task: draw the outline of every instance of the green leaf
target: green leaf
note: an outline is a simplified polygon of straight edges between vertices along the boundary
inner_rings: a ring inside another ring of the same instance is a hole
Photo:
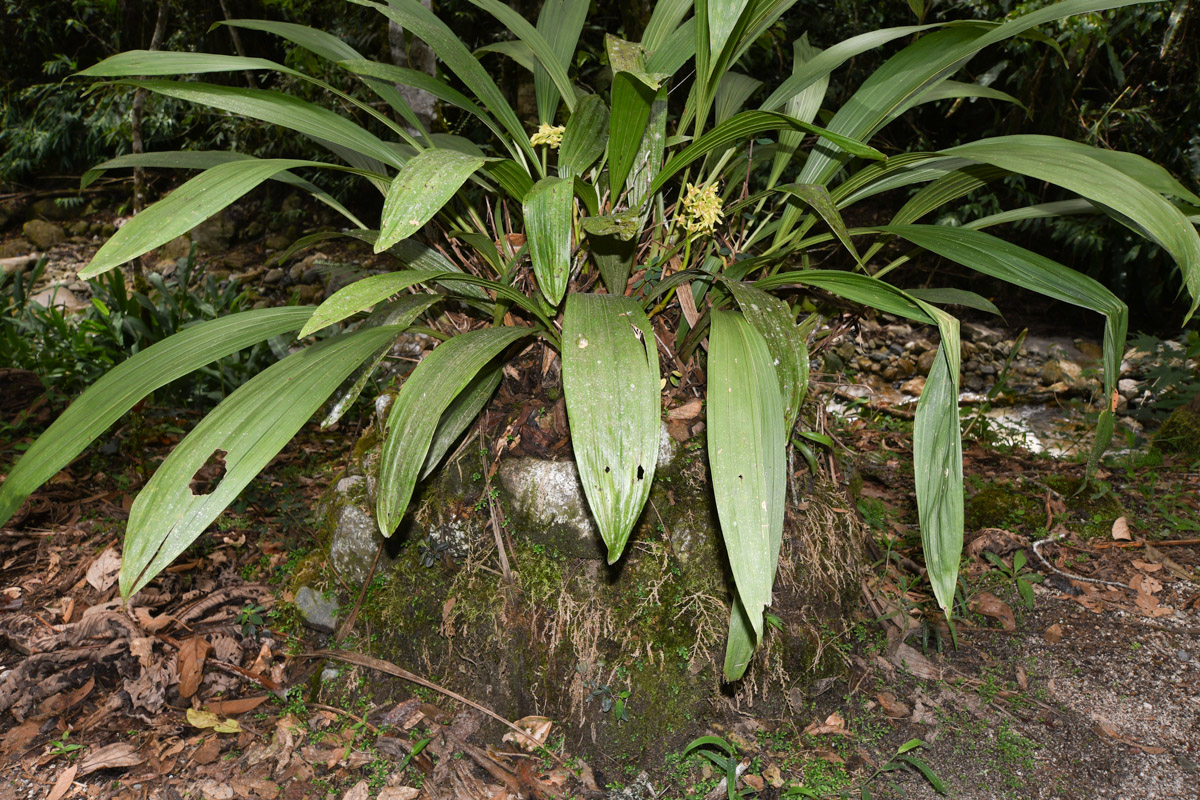
[[[964,518],[961,437],[958,402],[959,391],[960,347],[958,320],[933,306],[919,302],[926,312],[937,321],[941,340],[915,414],[913,440],[913,456],[919,521],[928,576],[938,603],[948,616],[953,603],[962,548]]]
[[[790,184],[778,187],[778,191],[789,193],[799,198],[823,219],[836,237],[861,266],[862,260],[854,246],[853,241],[842,217],[825,187],[817,184]]]
[[[475,377],[442,414],[430,445],[428,453],[418,480],[423,480],[438,466],[449,449],[458,438],[476,418],[492,396],[502,380],[504,363],[497,361],[479,372]]]
[[[366,277],[344,287],[322,302],[300,332],[297,338],[303,338],[370,307],[415,284],[432,280],[439,274],[414,270],[407,270]]]
[[[576,463],[589,505],[607,548],[608,564],[617,562],[649,495],[657,463],[660,433],[660,376],[655,334],[639,303],[631,298],[592,294],[571,294],[567,300],[563,322],[562,379]]]
[[[645,49],[651,52],[658,50],[678,27],[684,18],[692,8],[693,0],[660,0],[653,5],[650,19],[644,30],[642,44]]]
[[[85,188],[93,183],[105,170],[134,167],[156,167],[176,169],[205,169],[235,161],[251,161],[258,160],[252,156],[232,151],[162,151],[151,153],[129,154],[108,160],[89,169],[81,178],[80,187]],[[358,228],[368,227],[330,194],[316,185],[285,170],[269,178],[301,189],[340,213]]]
[[[386,250],[400,240],[406,239],[421,229],[455,194],[472,174],[484,164],[486,159],[446,149],[428,149],[411,159],[392,180],[382,211],[380,234],[373,248],[376,253]]]
[[[730,280],[722,280],[723,285],[729,289],[745,317],[763,338],[770,352],[783,404],[784,430],[790,432],[795,422],[802,399],[807,390],[809,367],[807,345],[790,308],[786,302],[754,286]]]
[[[609,111],[602,99],[596,95],[586,95],[580,101],[566,124],[559,150],[558,160],[560,177],[580,176],[598,159],[605,153],[608,142]]]
[[[576,102],[575,91],[565,69],[574,48],[574,42],[567,42],[568,51],[565,59],[550,44],[538,29],[529,23],[521,14],[498,0],[469,0],[473,4],[489,13],[530,48],[537,60],[537,64],[558,91],[569,110],[574,110]],[[577,17],[577,9],[571,10],[568,2],[568,13]],[[539,97],[539,113],[543,110],[542,98]],[[578,20],[578,30],[582,29],[583,19]],[[563,0],[547,0],[553,3],[561,3]],[[549,123],[552,119],[542,118],[543,122]],[[539,72],[535,68],[535,83]],[[582,6],[585,15],[587,6]],[[573,38],[578,39],[578,31]],[[565,24],[575,25],[573,21]]]
[[[537,31],[545,37],[555,58],[564,70],[570,67],[587,14],[590,0],[545,0],[539,13]],[[534,78],[539,120],[551,125],[555,118],[560,98],[560,91],[552,77],[540,63],[535,69]]]
[[[942,305],[959,305],[1003,317],[1001,313],[993,303],[975,292],[951,288],[931,288],[927,289],[910,289],[906,292],[911,296],[927,302]]]
[[[97,251],[88,265],[79,274],[82,279],[91,278],[152,250],[189,231],[269,178],[286,170],[302,166],[322,166],[315,162],[287,159],[263,159],[251,162],[235,161],[212,167],[189,180],[166,197],[129,220]]]
[[[835,270],[804,270],[777,274],[757,281],[753,284],[760,289],[767,291],[794,284],[817,287],[852,301],[873,307],[885,312],[928,324],[936,324],[936,320],[927,313],[912,297],[881,280],[864,275]]]
[[[750,96],[762,85],[762,81],[756,79],[738,72],[728,71],[721,79],[716,90],[714,106],[715,119],[717,124],[724,122],[740,110]]]
[[[611,97],[612,108],[609,120],[609,186],[611,195],[614,199],[620,196],[637,152],[645,134],[653,103],[659,87],[641,73],[619,72],[613,78]]]
[[[636,253],[641,225],[641,215],[636,209],[609,215],[586,217],[581,220],[581,225],[587,236],[589,249],[610,294],[619,296],[624,294],[632,268],[633,259]]]
[[[15,464],[0,488],[0,524],[6,522],[30,494],[69,463],[114,422],[148,394],[204,365],[270,338],[299,328],[312,313],[310,308],[290,307],[247,311],[192,326],[135,354],[108,372],[76,399]]]
[[[408,329],[422,313],[442,298],[437,293],[406,295],[375,309],[371,314],[356,330],[361,330],[381,326],[393,326],[403,330]],[[324,429],[336,424],[351,407],[361,394],[371,376],[383,360],[392,350],[392,342],[387,342],[359,367],[351,377],[347,388],[339,394],[320,426]]]
[[[653,197],[650,188],[662,167],[666,141],[667,105],[667,89],[665,86],[659,89],[651,106],[650,112],[641,141],[634,155],[632,165],[626,181],[629,208],[642,210],[641,220],[644,221],[647,211],[645,204]]]
[[[973,83],[967,83],[949,80],[945,80],[919,95],[917,103],[922,104],[948,99],[979,98],[991,99],[1014,104],[1029,113],[1029,109],[1017,98],[1003,91]]]
[[[404,163],[393,147],[350,120],[332,111],[289,95],[274,91],[192,82],[180,82],[161,80],[128,80],[120,83],[150,90],[156,93],[285,127],[324,142],[329,142],[397,168]]]
[[[783,111],[790,116],[811,123],[815,119],[828,87],[829,79],[827,75],[818,78],[806,88],[787,100]],[[800,146],[804,136],[802,132],[790,130],[780,131],[778,144],[768,180],[768,186],[774,186]],[[810,45],[806,33],[793,43],[792,75],[796,75],[807,64],[820,54],[820,50]]]
[[[574,202],[572,181],[562,178],[549,177],[541,180],[527,193],[523,207],[527,239],[533,268],[540,290],[552,306],[558,307],[566,290],[571,267],[571,237]]]
[[[372,8],[398,23],[401,27],[429,44],[437,56],[470,90],[472,96],[478,99],[508,132],[512,142],[518,147],[530,164],[539,163],[522,124],[488,72],[468,49],[438,17],[416,0],[388,0],[388,6],[369,0],[349,0],[357,4]]]
[[[762,640],[764,608],[769,605],[782,536],[785,483],[785,431],[783,425],[783,405],[769,350],[761,335],[737,313],[716,310],[711,315],[707,420],[707,445],[715,500],[738,599],[742,604],[756,644]],[[741,671],[726,671],[727,681],[740,677]]]
[[[511,159],[495,159],[487,162],[484,166],[484,170],[488,176],[494,179],[507,194],[518,202],[523,202],[533,186],[533,181],[521,165]]]
[[[1180,267],[1193,301],[1188,313],[1189,318],[1200,306],[1200,235],[1181,212],[1156,191],[1109,163],[1110,157],[1097,157],[1098,150],[1052,137],[1035,135],[994,137],[951,148],[945,152],[1053,183],[1113,210],[1136,225],[1169,253]]]
[[[835,143],[845,151],[865,158],[882,160],[884,155],[869,145],[777,112],[747,111],[736,115],[720,125],[715,127],[669,160],[652,185],[651,191],[655,193],[661,189],[668,179],[696,160],[714,151],[769,130],[792,129],[814,134]]]
[[[911,225],[907,226],[883,226],[880,230],[898,235],[923,248],[975,270],[1058,300],[1101,313],[1106,317],[1103,345],[1105,398],[1111,398],[1116,390],[1128,325],[1128,306],[1095,280],[1042,256],[983,232],[962,228]],[[1089,472],[1093,469],[1109,443],[1112,433],[1111,409],[1106,407],[1100,416]]]
[[[421,361],[404,383],[393,404],[387,420],[378,487],[376,514],[381,533],[388,538],[399,525],[406,511],[420,472],[425,464],[436,428],[444,412],[489,361],[514,342],[536,331],[526,328],[501,327],[481,329],[460,334],[439,345]]]
[[[161,465],[138,496],[130,512],[119,580],[122,596],[129,598],[184,551],[284,446],[355,367],[400,330],[384,326],[330,339],[296,353],[269,367],[231,394],[184,438]],[[224,453],[225,475],[210,494],[195,495],[188,484],[213,455]]]

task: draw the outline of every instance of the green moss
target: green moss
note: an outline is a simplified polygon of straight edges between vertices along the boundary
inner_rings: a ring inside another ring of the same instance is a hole
[[[1001,482],[986,485],[965,501],[965,530],[974,531],[991,527],[1011,529],[1022,529],[1027,532],[1044,527],[1045,515],[1038,500],[1025,493],[1013,482]]]
[[[1200,412],[1189,406],[1182,406],[1174,410],[1159,429],[1154,438],[1154,447],[1162,451],[1179,454],[1190,460],[1200,460]]]
[[[1049,476],[1045,479],[1047,485],[1061,495],[1067,510],[1067,519],[1063,520],[1071,530],[1089,537],[1110,537],[1114,520],[1127,514],[1119,497],[1107,482],[1095,480],[1081,490],[1081,480],[1064,476]]]

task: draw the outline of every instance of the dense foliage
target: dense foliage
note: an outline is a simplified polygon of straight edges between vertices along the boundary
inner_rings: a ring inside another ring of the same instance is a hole
[[[797,324],[797,315],[814,289],[937,327],[941,343],[915,416],[914,445],[918,506],[929,579],[943,609],[954,599],[963,529],[958,322],[941,305],[988,306],[978,294],[945,288],[905,293],[883,278],[919,254],[929,252],[983,274],[1104,315],[1103,403],[1094,461],[1112,438],[1114,390],[1126,336],[1127,306],[1098,282],[983,229],[1027,219],[1108,214],[1159,244],[1179,266],[1194,309],[1200,302],[1200,238],[1192,224],[1200,199],[1161,167],[1140,156],[1042,135],[993,136],[925,152],[891,147],[879,133],[915,107],[940,101],[1018,102],[995,88],[950,79],[974,54],[1061,18],[1130,3],[1068,0],[999,23],[909,25],[865,32],[820,51],[803,36],[794,41],[784,80],[759,101],[761,81],[740,69],[795,0],[661,0],[636,41],[608,35],[595,86],[571,79],[588,8],[587,0],[548,0],[533,24],[497,0],[472,0],[513,37],[473,54],[442,20],[414,0],[358,1],[430,44],[447,71],[446,79],[367,59],[346,41],[314,28],[278,22],[235,20],[229,26],[278,35],[376,94],[371,103],[323,78],[268,59],[188,52],[128,51],[81,73],[290,129],[327,148],[338,162],[252,156],[216,150],[125,156],[99,165],[98,171],[138,165],[204,170],[116,232],[82,273],[97,276],[169,241],[272,178],[304,190],[344,215],[350,235],[396,257],[399,269],[346,286],[316,308],[250,310],[190,328],[122,364],[81,397],[15,467],[0,490],[0,519],[148,390],[213,359],[283,332],[341,330],[264,370],[217,407],[164,461],[131,510],[120,578],[126,596],[145,585],[200,534],[343,382],[351,384],[335,407],[344,410],[402,330],[456,313],[457,328],[408,377],[389,411],[376,502],[376,517],[384,537],[396,531],[419,480],[433,470],[495,392],[507,358],[535,343],[558,352],[576,462],[611,563],[621,558],[655,476],[661,409],[659,356],[704,366],[709,467],[733,580],[725,676],[741,677],[761,639],[783,533],[786,451],[808,383],[807,335],[816,319]],[[946,208],[1009,177],[1052,184],[1073,199],[975,214],[942,225]],[[395,84],[415,85],[477,120],[468,137],[424,129]],[[376,229],[307,177],[317,169],[358,177],[384,198]],[[337,100],[338,113],[295,94],[164,76],[249,72],[279,74]],[[533,74],[535,128],[531,132],[483,64],[497,52]],[[891,43],[903,44],[838,103],[827,92],[839,66]],[[854,206],[896,189],[916,190],[885,225],[848,227]],[[195,495],[188,483],[214,453],[223,455],[228,472],[211,494]],[[812,269],[814,254],[848,269]]]

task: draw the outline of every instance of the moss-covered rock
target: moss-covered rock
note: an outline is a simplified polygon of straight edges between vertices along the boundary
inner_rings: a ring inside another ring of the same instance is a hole
[[[1154,438],[1154,446],[1163,452],[1179,454],[1190,460],[1200,460],[1200,402],[1193,401],[1192,403],[1175,409],[1159,429]]]
[[[419,487],[405,521],[392,540],[394,560],[380,570],[360,616],[359,630],[370,631],[372,652],[459,691],[512,719],[535,713],[550,716],[566,727],[574,753],[605,755],[620,761],[654,759],[705,732],[707,725],[733,703],[785,713],[807,697],[803,687],[840,664],[823,646],[845,626],[857,604],[863,533],[841,490],[826,484],[790,486],[785,539],[772,609],[782,628],[771,628],[746,677],[733,686],[722,684],[721,671],[729,614],[730,584],[703,450],[695,440],[682,447],[666,439],[650,498],[620,563],[607,566],[572,464],[520,456],[503,457],[491,482],[501,514],[493,524],[477,449],[468,447]],[[336,553],[347,531],[334,525],[326,510],[327,548]],[[509,561],[513,582],[505,582],[497,549],[498,527]],[[358,449],[351,470],[363,473],[376,442]]]

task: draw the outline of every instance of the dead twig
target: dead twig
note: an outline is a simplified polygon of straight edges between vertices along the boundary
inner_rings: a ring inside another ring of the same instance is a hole
[[[449,698],[479,711],[523,736],[528,736],[528,732],[520,728],[488,708],[385,660],[350,651],[319,650],[312,652],[302,653],[297,657],[318,659],[324,658],[360,666],[397,677],[435,691]],[[551,757],[561,765],[563,761],[557,754],[547,751]]]

